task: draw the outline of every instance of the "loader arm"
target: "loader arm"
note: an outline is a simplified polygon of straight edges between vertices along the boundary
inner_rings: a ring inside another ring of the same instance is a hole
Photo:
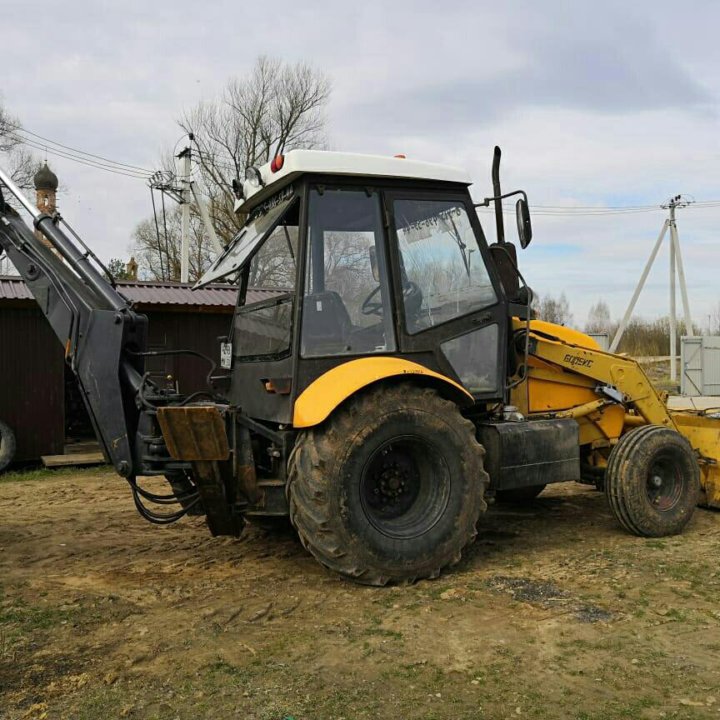
[[[595,381],[591,385],[596,383],[613,388],[622,393],[623,404],[635,410],[646,423],[660,425],[676,429],[676,424],[665,403],[645,374],[638,362],[634,359],[571,343],[559,337],[534,329],[531,322],[529,351],[531,355],[564,370],[568,373]],[[523,322],[515,322],[515,329],[525,328]],[[572,379],[568,378],[568,382],[573,383]],[[588,412],[593,409],[587,406]]]
[[[580,443],[600,450],[593,459],[601,472],[607,461],[607,452],[624,434],[641,425],[663,426],[677,431],[687,439],[694,451],[700,469],[702,494],[700,504],[720,509],[720,418],[695,411],[669,411],[663,397],[657,392],[637,361],[581,344],[569,340],[579,334],[558,326],[556,334],[547,328],[549,324],[531,321],[529,346],[530,366],[524,388],[529,395],[533,392],[532,384],[547,382],[556,398],[563,396],[581,398],[574,404],[568,401],[549,414],[555,417],[573,417],[580,425]],[[513,320],[513,329],[519,333],[525,333],[525,321]],[[525,400],[516,392],[521,407],[528,412],[532,405],[529,399]]]
[[[27,285],[65,350],[65,359],[77,377],[79,388],[106,457],[122,477],[134,477],[138,470],[139,456],[134,447],[140,411],[136,400],[143,384],[144,359],[141,353],[146,349],[147,318],[133,311],[130,304],[116,289],[112,281],[104,276],[99,261],[76,235],[74,240],[63,230],[60,216],[41,213],[26,198],[4,171],[0,170],[0,250],[5,252]],[[3,185],[32,216],[35,228],[48,242],[43,241],[5,200],[2,194]]]

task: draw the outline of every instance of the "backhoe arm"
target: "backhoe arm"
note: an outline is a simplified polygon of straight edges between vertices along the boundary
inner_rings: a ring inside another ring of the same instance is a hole
[[[137,474],[139,462],[134,446],[140,412],[137,402],[143,383],[144,350],[146,346],[147,318],[132,310],[130,303],[116,290],[112,281],[103,275],[99,261],[76,235],[74,241],[61,227],[62,218],[39,212],[5,173],[0,169],[0,245],[26,283],[64,348],[66,360],[76,375],[81,393],[106,456],[121,476],[131,477]],[[3,184],[33,217],[35,229],[47,239],[47,244],[34,233],[2,196]]]

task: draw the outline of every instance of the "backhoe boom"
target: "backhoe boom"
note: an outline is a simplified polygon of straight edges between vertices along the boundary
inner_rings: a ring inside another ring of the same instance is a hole
[[[5,201],[0,191],[0,245],[26,283],[65,350],[65,358],[77,376],[80,391],[105,454],[120,475],[127,477],[137,474],[138,459],[133,447],[140,413],[135,399],[143,383],[144,360],[141,354],[145,349],[147,318],[133,311],[129,303],[92,262],[96,259],[87,248],[79,247],[61,228],[59,215],[51,216],[41,213],[29,203],[20,190],[1,169],[0,181],[33,216],[35,228],[48,240],[44,243]]]

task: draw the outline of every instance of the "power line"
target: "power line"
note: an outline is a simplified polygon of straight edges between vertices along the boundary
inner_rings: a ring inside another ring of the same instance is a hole
[[[589,206],[553,206],[531,205],[532,216],[559,217],[587,217],[617,215],[627,215],[658,212],[663,211],[661,206]],[[711,200],[693,203],[687,209],[712,209],[720,207],[720,201]],[[503,205],[503,214],[513,215],[515,211],[513,205]],[[492,209],[478,208],[479,213],[492,214]]]
[[[615,215],[626,215],[647,213],[661,211],[660,207],[650,207],[642,209],[622,210],[607,210],[603,208],[598,208],[592,211],[588,210],[576,212],[569,209],[557,210],[547,210],[540,206],[531,205],[530,208],[533,216],[558,217],[589,217]],[[507,215],[515,215],[515,208],[505,207],[502,212]],[[478,209],[479,212],[490,215],[493,211],[489,209]]]
[[[153,175],[154,171],[135,165],[118,161],[64,144],[16,125],[12,137],[19,142],[27,145],[32,148],[93,168],[132,178],[147,180]],[[660,211],[661,207],[653,205],[622,206],[618,205],[597,206],[563,205],[532,205],[533,215],[549,217],[558,216],[575,216],[582,217],[646,213]],[[202,150],[196,145],[198,155],[209,163],[235,172],[237,168],[232,164],[218,160],[218,154]],[[720,200],[696,201],[689,207],[700,208],[713,208],[720,207]],[[515,211],[513,206],[505,204],[504,213],[511,214]],[[486,210],[478,209],[482,212],[491,212],[490,208]]]
[[[94,158],[103,162],[147,174],[154,172],[146,168],[117,161],[60,143],[16,125],[14,129],[16,133],[21,133],[24,135],[29,135],[74,153]]]
[[[115,174],[138,179],[147,180],[150,176],[142,173],[133,171],[127,171],[117,166],[107,164],[76,156],[68,152],[59,149],[51,148],[19,136],[13,136],[22,143],[34,149],[45,152],[55,156],[64,158],[83,165]]]

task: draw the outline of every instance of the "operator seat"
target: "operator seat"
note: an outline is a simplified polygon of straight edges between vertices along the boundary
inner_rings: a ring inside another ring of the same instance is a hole
[[[313,355],[340,352],[346,349],[348,342],[348,338],[352,330],[352,322],[346,307],[338,293],[334,291],[323,291],[306,295],[303,302],[302,327],[302,351]]]

